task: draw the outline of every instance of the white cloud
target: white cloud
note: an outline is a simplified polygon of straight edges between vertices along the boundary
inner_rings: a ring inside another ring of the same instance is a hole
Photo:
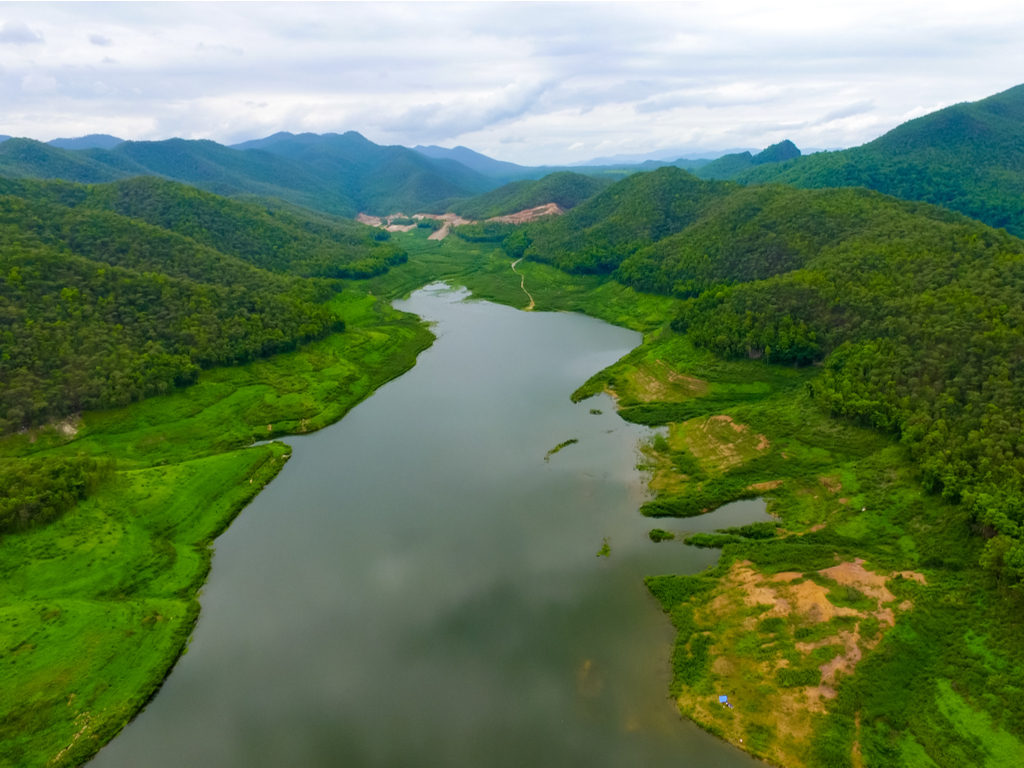
[[[22,78],[21,85],[22,91],[33,94],[40,94],[52,92],[56,89],[57,83],[56,79],[52,76],[40,73],[29,73]]]
[[[0,43],[7,43],[19,45],[42,43],[44,42],[42,35],[31,30],[24,22],[16,21],[9,21],[4,23],[0,29]]]
[[[282,131],[358,131],[380,143],[463,145],[525,164],[586,160],[582,155],[763,147],[787,137],[801,146],[848,146],[864,143],[932,105],[979,99],[1010,87],[1024,70],[1024,7],[1009,0],[975,0],[968,9],[947,0],[871,0],[836,7],[781,0],[769,6],[753,0],[736,0],[725,7],[707,4],[565,3],[523,6],[485,3],[271,4],[53,4],[28,25],[8,19],[0,28],[2,61],[3,132],[46,138],[105,130],[115,123],[126,139],[161,139],[176,135],[230,142]],[[117,40],[116,62],[96,49]],[[46,39],[46,57],[28,44]]]

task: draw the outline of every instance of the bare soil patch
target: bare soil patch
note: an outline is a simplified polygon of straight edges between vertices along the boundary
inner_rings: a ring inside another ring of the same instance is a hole
[[[487,221],[514,224],[518,224],[531,222],[546,216],[558,215],[562,215],[566,212],[555,203],[546,204],[507,215],[494,217],[487,219]]]
[[[836,697],[838,679],[855,674],[859,664],[911,605],[905,601],[896,609],[887,582],[898,575],[922,581],[923,575],[908,572],[885,574],[869,570],[862,559],[837,564],[817,572],[831,581],[823,585],[807,577],[812,574],[791,571],[763,575],[748,561],[734,563],[709,600],[697,611],[697,623],[709,630],[713,639],[708,682],[683,692],[679,699],[680,711],[707,727],[713,727],[730,741],[742,747],[741,739],[753,727],[774,729],[777,735],[764,757],[777,764],[805,766],[815,718],[826,711],[825,702]],[[780,688],[775,677],[779,669],[802,666],[793,659],[793,649],[809,663],[811,653],[826,654],[818,667],[822,677],[817,685],[797,688]],[[854,587],[872,600],[875,608],[857,609],[830,601],[837,587]],[[861,634],[862,620],[877,617],[880,631],[868,638]],[[724,714],[717,702],[718,692],[727,692],[735,708]],[[766,628],[765,619],[784,619],[787,629],[777,634]],[[815,629],[807,641],[796,641],[793,635],[800,628]],[[718,423],[733,432],[733,426],[719,419]]]

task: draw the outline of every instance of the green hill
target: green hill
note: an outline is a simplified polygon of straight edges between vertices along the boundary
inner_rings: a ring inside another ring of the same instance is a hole
[[[442,213],[451,211],[470,219],[483,219],[510,214],[554,202],[564,210],[569,210],[592,197],[611,183],[610,179],[584,175],[568,171],[560,171],[536,180],[525,180],[515,181],[468,200],[445,201],[432,207],[431,212]]]
[[[762,165],[787,161],[801,156],[800,150],[789,140],[772,145],[756,155],[746,152],[726,155],[717,159],[692,168],[691,172],[700,178],[707,179],[731,179],[752,168]]]
[[[729,191],[724,183],[700,180],[679,168],[668,166],[652,172],[634,174],[608,187],[564,216],[530,225],[526,233],[529,243],[525,253],[530,259],[552,264],[572,273],[610,273],[636,251],[682,229],[695,221],[709,204]]]
[[[683,172],[668,168],[620,181],[559,220],[526,225],[505,242],[511,256],[526,242],[526,258],[553,264],[570,273],[604,272],[637,289],[689,297],[673,326],[697,345],[726,358],[752,358],[791,365],[824,364],[824,374],[814,382],[814,396],[831,412],[898,435],[917,462],[926,487],[962,503],[972,519],[995,537],[983,562],[999,578],[1013,584],[1024,582],[1024,447],[1019,440],[1024,409],[1024,317],[1024,241],[941,207],[901,200],[864,189],[803,190],[778,186],[742,187],[726,182],[702,182]]]
[[[131,169],[114,167],[85,153],[66,150],[29,139],[13,138],[0,143],[0,175],[11,178],[59,179],[82,183],[100,183],[124,177],[128,175],[146,173],[141,167]]]
[[[810,188],[863,186],[909,200],[921,200],[955,210],[991,225],[1024,237],[1024,84],[977,102],[957,104],[903,124],[878,139],[860,147],[836,152],[819,153],[778,164],[749,169],[735,179],[743,183],[775,182]]]
[[[145,178],[92,187],[59,182],[0,180],[0,309],[3,356],[0,360],[0,433],[57,419],[79,410],[118,406],[194,381],[201,367],[237,363],[288,349],[339,328],[337,318],[321,304],[339,287],[334,282],[310,277],[364,277],[383,272],[406,257],[401,249],[371,239],[372,231],[352,222],[328,222],[227,199],[167,181]]]

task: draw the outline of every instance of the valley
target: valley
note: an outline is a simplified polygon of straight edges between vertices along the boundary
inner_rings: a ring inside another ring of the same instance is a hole
[[[545,552],[545,569],[508,570],[448,639],[493,629],[495,605],[523,609],[501,639],[539,636],[526,605],[532,597],[501,591],[500,582],[531,572],[533,595],[615,573],[616,610],[632,612],[599,664],[572,644],[604,631],[580,620],[523,666],[554,657],[561,708],[581,707],[578,725],[548,733],[549,754],[671,763],[677,749],[744,765],[748,754],[779,766],[1012,766],[1024,755],[1024,241],[1017,239],[1007,197],[982,210],[969,197],[872,184],[883,191],[778,175],[795,186],[704,179],[671,165],[609,179],[564,172],[498,186],[451,165],[446,183],[423,181],[440,166],[370,148],[380,160],[416,168],[401,192],[356,181],[363,194],[311,210],[296,196],[253,185],[232,189],[233,198],[147,175],[89,184],[0,178],[0,310],[5,318],[0,369],[0,758],[7,765],[131,764],[152,741],[127,737],[169,701],[191,640],[203,641],[202,586],[218,582],[214,542],[246,507],[268,520],[313,486],[292,466],[268,489],[300,447],[334,439],[441,350],[447,334],[481,325],[496,330],[463,343],[484,351],[522,323],[566,323],[568,338],[630,332],[599,354],[556,352],[533,374],[567,426],[535,435],[529,419],[562,424],[505,386],[502,356],[479,357],[494,380],[483,391],[459,395],[479,410],[463,424],[442,375],[475,376],[473,358],[451,358],[430,387],[436,402],[450,406],[448,448],[437,456],[484,441],[472,454],[480,477],[503,463],[488,410],[518,403],[514,420],[539,478],[574,467],[563,501],[536,519],[537,540],[514,551],[523,563]],[[430,433],[415,437],[417,415],[433,408],[429,397],[383,431],[429,489]],[[939,138],[955,134],[963,114],[1000,124],[1021,90],[918,120],[891,134],[909,137],[938,120]],[[333,146],[336,172],[352,146],[367,148],[348,134],[326,140],[280,134],[245,149],[299,164],[312,147]],[[729,156],[736,180],[834,163],[833,156],[796,158],[786,146],[753,157]],[[423,524],[415,515],[417,487],[392,505],[404,513],[392,529],[360,511],[358,552],[375,540],[402,541]],[[645,714],[634,716],[600,676],[637,646]],[[373,419],[351,445],[339,473],[359,466],[362,447],[374,446],[375,471],[359,495],[371,510],[375,489],[388,485],[388,441],[377,444]],[[463,550],[486,549],[494,536],[471,513],[492,503],[481,499],[452,518],[476,535]],[[517,514],[540,502],[527,495],[492,520],[499,540],[517,541]],[[227,581],[262,563],[242,546],[224,560]],[[25,169],[39,147],[0,143],[0,161]],[[892,137],[845,156],[851,164],[887,147],[915,156]],[[388,658],[405,663],[436,640],[395,645]],[[423,681],[402,690],[401,675],[379,689],[422,700]],[[455,764],[443,735],[430,742],[435,765]],[[572,614],[571,601],[537,608],[553,624]],[[469,717],[472,684],[462,686],[451,718]],[[377,748],[354,736],[345,742],[357,761]],[[586,605],[601,605],[596,581],[577,587]],[[71,158],[114,164],[117,147]],[[125,147],[119,155],[159,160],[157,148]],[[222,764],[252,764],[237,745]],[[618,735],[603,744],[587,716]],[[297,759],[284,744],[267,765]],[[555,531],[560,509],[574,525]],[[331,486],[342,509],[347,485]]]

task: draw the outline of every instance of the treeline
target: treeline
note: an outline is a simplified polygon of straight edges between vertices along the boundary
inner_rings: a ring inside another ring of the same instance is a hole
[[[781,187],[742,188],[731,184],[700,182],[670,167],[622,181],[559,220],[520,227],[528,258],[551,263],[570,272],[604,272],[640,290],[672,294],[687,299],[673,327],[688,334],[694,343],[726,357],[759,358],[770,363],[824,365],[810,389],[831,413],[899,434],[920,467],[925,486],[969,507],[979,533],[989,538],[983,563],[1006,584],[1024,584],[1024,369],[1024,241],[939,207],[901,201],[862,189],[801,190]],[[613,220],[617,235],[604,237]]]
[[[0,433],[41,424],[80,410],[115,407],[195,381],[202,367],[237,363],[284,351],[344,327],[324,303],[341,284],[307,274],[357,277],[379,273],[406,256],[388,243],[378,244],[353,225],[310,220],[222,198],[162,180],[141,179],[100,187],[84,187],[67,183],[0,180]]]

